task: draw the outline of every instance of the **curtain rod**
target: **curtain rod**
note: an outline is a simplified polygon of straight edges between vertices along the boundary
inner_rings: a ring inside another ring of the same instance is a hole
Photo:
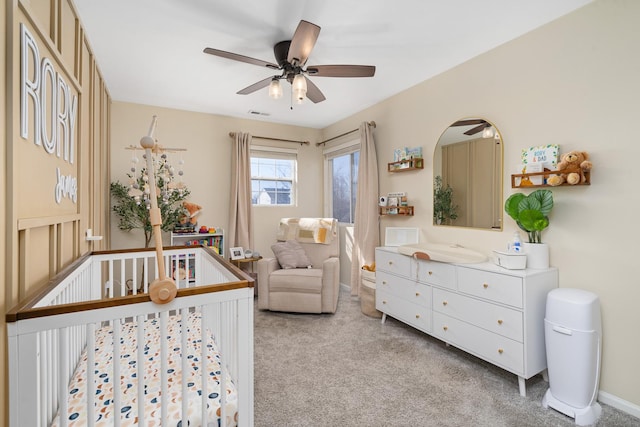
[[[355,132],[359,130],[359,127],[358,129],[354,129],[350,131],[348,131],[344,133],[331,138],[321,142],[316,143],[316,146],[324,145],[326,143]],[[373,127],[373,128],[377,127],[375,121],[372,121],[367,123],[368,125]]]
[[[296,143],[307,145],[311,144],[310,143],[309,141],[302,141],[285,139],[268,137],[258,136],[251,135],[253,139],[254,138],[266,140],[278,141]],[[230,132],[229,135],[232,138],[236,136],[236,132]]]

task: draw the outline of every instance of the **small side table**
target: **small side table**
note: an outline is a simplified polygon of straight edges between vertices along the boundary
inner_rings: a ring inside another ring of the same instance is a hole
[[[242,258],[234,260],[229,261],[238,267],[238,268],[243,269],[241,265],[249,263],[250,271],[243,270],[250,276],[254,279],[254,294],[257,295],[258,286],[257,281],[257,273],[254,272],[254,263],[262,258],[262,256],[258,256],[260,257]]]

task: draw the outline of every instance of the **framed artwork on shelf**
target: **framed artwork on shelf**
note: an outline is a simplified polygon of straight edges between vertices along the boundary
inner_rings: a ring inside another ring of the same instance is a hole
[[[231,249],[230,247],[231,260],[236,260],[245,258],[244,257],[244,251],[242,247],[232,247]]]

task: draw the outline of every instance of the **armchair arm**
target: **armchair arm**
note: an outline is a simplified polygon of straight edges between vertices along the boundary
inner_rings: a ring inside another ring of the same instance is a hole
[[[258,301],[258,309],[269,309],[269,275],[274,271],[280,269],[280,266],[276,258],[261,258],[257,263]]]
[[[323,271],[322,278],[322,312],[329,313],[335,313],[337,306],[340,282],[340,265],[338,257],[331,257],[323,261],[322,267]]]

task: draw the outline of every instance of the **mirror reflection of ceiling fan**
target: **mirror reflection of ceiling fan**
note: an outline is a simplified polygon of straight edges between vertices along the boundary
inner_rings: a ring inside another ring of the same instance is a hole
[[[482,119],[463,119],[465,120],[460,120],[452,124],[451,126],[468,126],[477,125],[472,128],[466,131],[462,133],[469,136],[474,135],[485,130],[486,129],[491,128],[492,125],[488,122]]]
[[[305,97],[309,98],[312,102],[316,103],[326,100],[325,96],[307,76],[328,77],[373,77],[375,73],[375,66],[363,65],[321,65],[305,66],[311,52],[314,47],[320,31],[320,27],[307,21],[301,20],[291,40],[281,41],[274,46],[274,53],[277,64],[233,53],[207,47],[204,52],[212,55],[260,66],[273,70],[280,70],[281,74],[268,77],[249,86],[236,93],[246,95],[268,86],[270,96],[275,99],[282,97],[282,89],[280,85],[280,80],[285,78],[292,86],[293,94],[297,102],[301,103]]]

